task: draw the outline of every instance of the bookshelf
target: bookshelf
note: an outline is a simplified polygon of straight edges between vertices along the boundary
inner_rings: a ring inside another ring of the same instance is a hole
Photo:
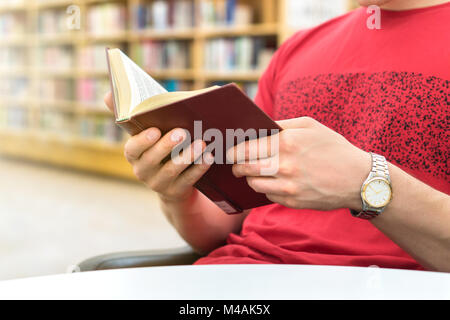
[[[227,82],[238,82],[251,97],[255,94],[257,82],[273,51],[301,26],[289,24],[291,4],[302,0],[237,0],[232,8],[227,0],[0,0],[0,111],[0,153],[12,156],[134,180],[131,168],[123,156],[123,145],[127,136],[114,125],[114,119],[104,106],[102,100],[104,93],[109,90],[104,54],[105,46],[119,47],[170,90],[190,90]],[[67,22],[74,14],[67,9],[71,6],[79,11],[80,28],[68,29]],[[353,9],[354,0],[342,0],[343,11]],[[237,52],[232,58],[222,54],[227,51]]]

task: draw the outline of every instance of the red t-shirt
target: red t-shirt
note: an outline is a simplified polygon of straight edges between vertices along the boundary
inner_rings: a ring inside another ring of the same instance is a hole
[[[398,12],[381,10],[381,30],[371,30],[365,25],[369,15],[363,7],[313,29],[297,33],[278,50],[260,82],[256,103],[275,120],[310,116],[346,137],[350,142],[363,150],[375,152],[386,156],[387,160],[431,186],[445,193],[450,194],[449,146],[450,66],[450,3],[432,7]],[[417,262],[369,222],[352,217],[347,209],[324,212],[309,210],[294,210],[276,204],[252,210],[244,222],[241,234],[229,234],[226,245],[215,250],[195,264],[245,264],[262,263],[366,266],[375,265],[388,268],[423,269]]]

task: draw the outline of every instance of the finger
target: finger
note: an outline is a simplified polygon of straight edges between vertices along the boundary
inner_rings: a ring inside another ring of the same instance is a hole
[[[140,159],[146,163],[152,165],[159,165],[172,151],[176,147],[182,143],[187,137],[186,133],[183,129],[174,129],[165,135],[155,144],[149,149],[145,151],[142,155]]]
[[[179,155],[175,158],[165,163],[162,167],[153,178],[153,182],[157,187],[159,189],[164,189],[166,188],[177,179],[179,175],[191,165],[196,159],[202,155],[203,151],[206,147],[206,143],[200,140],[198,140],[193,143]]]
[[[190,188],[196,184],[201,178],[211,167],[214,159],[211,153],[204,154],[202,163],[194,165],[181,174],[177,179],[174,184],[174,188],[175,188],[181,192]]]
[[[278,186],[277,179],[272,177],[247,177],[246,179],[249,186],[255,191],[259,193],[267,194],[276,193],[278,192]]]
[[[301,117],[299,118],[289,119],[285,120],[277,121],[277,124],[284,129],[289,129],[308,128],[312,127],[320,123],[315,120],[315,119],[308,117]]]
[[[300,187],[288,180],[275,177],[246,177],[247,181],[250,187],[256,191],[262,193],[291,198],[293,197],[297,197],[301,194],[299,193]]]
[[[245,176],[249,177],[268,176],[274,176],[278,173],[279,165],[279,157],[273,157],[252,161],[248,163],[241,164],[237,164],[233,165],[232,170],[233,173],[237,178]]]
[[[114,105],[113,100],[112,93],[111,91],[107,93],[106,94],[104,97],[104,101],[106,105],[110,111],[114,112]]]
[[[130,138],[125,145],[124,152],[126,159],[131,163],[132,163],[139,159],[145,151],[152,147],[160,139],[161,133],[159,129],[155,128],[151,128],[142,132],[137,135]]]
[[[279,195],[275,194],[266,194],[266,197],[271,201],[275,203],[277,203],[287,207],[291,207],[290,204],[289,198],[286,196]]]
[[[232,163],[241,163],[246,161],[250,161],[260,159],[272,157],[279,153],[279,134],[269,136],[258,139],[251,140],[243,142],[232,148],[227,151],[227,160]]]

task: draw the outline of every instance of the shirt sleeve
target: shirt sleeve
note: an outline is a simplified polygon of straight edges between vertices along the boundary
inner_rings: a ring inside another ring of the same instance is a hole
[[[304,32],[300,31],[285,41],[274,54],[267,68],[260,79],[258,85],[257,96],[256,94],[255,102],[259,107],[271,117],[273,118],[273,106],[276,98],[277,82],[277,78],[279,78],[279,71],[286,59],[291,48],[297,44]]]
[[[264,72],[258,83],[258,88],[255,100],[256,105],[271,117],[273,117],[273,112],[274,94],[273,89],[275,80],[276,70],[276,66],[278,61],[278,57],[280,53],[280,50],[277,50],[270,62],[268,67]]]

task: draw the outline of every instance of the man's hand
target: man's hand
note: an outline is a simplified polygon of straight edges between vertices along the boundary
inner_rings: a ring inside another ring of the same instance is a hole
[[[257,140],[248,141],[231,149],[227,153],[228,159],[236,163],[233,167],[233,173],[238,177],[246,177],[249,184],[255,191],[266,194],[270,200],[290,208],[301,209],[331,210],[341,208],[361,209],[360,188],[370,171],[371,161],[371,155],[354,146],[342,136],[311,118],[305,117],[277,122],[284,130],[278,135]],[[265,174],[264,171],[271,172],[267,168],[277,168],[276,172]]]
[[[135,175],[142,181],[152,190],[158,193],[165,202],[181,202],[189,198],[193,191],[193,186],[208,170],[213,162],[213,158],[211,154],[202,155],[206,147],[205,142],[200,140],[192,143],[189,148],[184,150],[177,159],[172,159],[163,164],[162,162],[172,151],[177,145],[183,142],[186,137],[184,130],[180,129],[174,129],[162,137],[159,129],[155,128],[150,128],[131,138],[127,142],[125,146],[125,156],[128,161],[133,167]],[[105,96],[105,103],[112,110],[113,108],[111,95],[110,93]],[[191,165],[199,156],[203,156],[203,160],[200,164]]]

